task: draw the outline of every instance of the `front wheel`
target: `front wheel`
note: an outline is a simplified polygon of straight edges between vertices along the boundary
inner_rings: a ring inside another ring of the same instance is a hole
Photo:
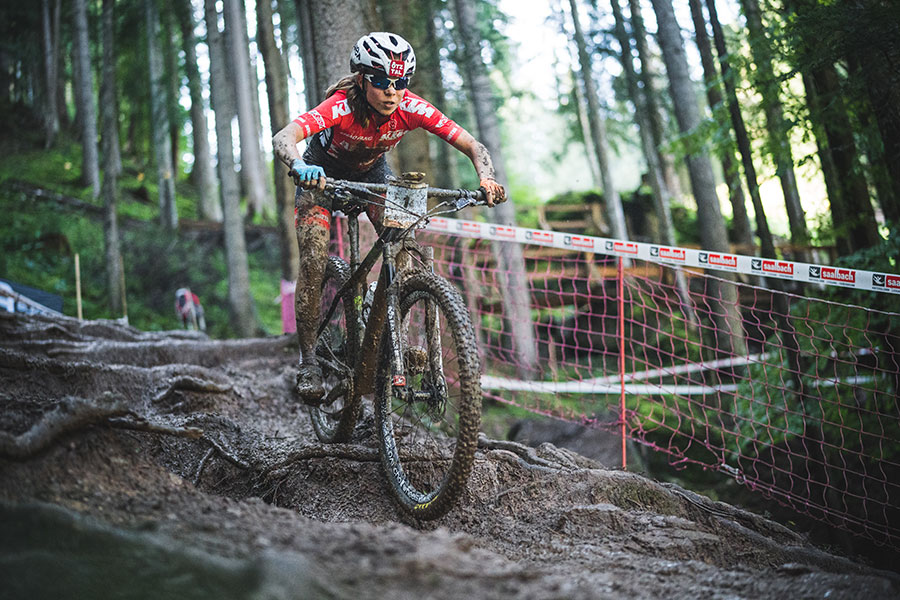
[[[400,316],[399,352],[392,352],[392,340],[387,330],[383,336],[376,377],[376,419],[383,466],[391,488],[401,508],[410,515],[423,520],[436,519],[447,513],[455,504],[465,487],[473,465],[481,416],[480,362],[473,328],[463,300],[451,283],[433,273],[418,271],[403,279],[398,292]],[[391,355],[402,357],[402,365],[392,365]]]

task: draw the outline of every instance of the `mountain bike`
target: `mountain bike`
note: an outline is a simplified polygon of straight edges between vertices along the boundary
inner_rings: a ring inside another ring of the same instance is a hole
[[[333,199],[333,210],[346,214],[350,263],[336,256],[329,256],[324,278],[316,350],[326,390],[323,404],[310,410],[315,433],[324,443],[348,442],[361,416],[363,395],[373,394],[376,431],[382,466],[396,501],[404,512],[424,521],[444,516],[455,504],[466,485],[474,460],[481,417],[481,367],[473,326],[463,298],[452,284],[433,271],[433,249],[418,244],[413,233],[432,217],[458,211],[468,206],[483,203],[483,191],[428,188],[421,174],[408,174],[381,185],[328,179],[325,193]],[[358,216],[372,202],[384,208],[380,235],[366,256],[360,257]],[[380,258],[377,280],[366,283]],[[438,202],[428,211],[428,197]]]

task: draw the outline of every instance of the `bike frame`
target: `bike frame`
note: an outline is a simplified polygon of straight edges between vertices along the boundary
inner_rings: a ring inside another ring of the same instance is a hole
[[[399,387],[405,386],[405,375],[402,371],[403,359],[400,340],[401,331],[399,299],[392,285],[402,271],[397,266],[399,254],[406,252],[410,257],[417,256],[421,264],[433,269],[433,248],[420,246],[411,236],[416,227],[384,227],[364,259],[360,260],[358,215],[363,211],[362,204],[342,197],[340,207],[348,219],[351,276],[335,295],[327,314],[323,315],[317,338],[321,333],[339,304],[348,292],[354,300],[352,314],[347,316],[348,337],[352,347],[348,353],[351,370],[353,400],[374,392],[374,377],[378,358],[377,354],[386,320],[388,333],[393,337],[391,345],[392,385]],[[365,281],[380,256],[382,262],[362,341],[358,344]],[[478,192],[429,188],[428,197],[443,197],[458,199],[453,211],[478,202]],[[390,186],[383,184],[351,184],[346,191],[349,195],[374,194],[387,191]],[[437,312],[432,307],[427,315],[429,343],[439,343],[439,332],[436,326]],[[440,372],[441,358],[439,354],[428,358],[434,362],[435,372]],[[336,193],[341,187],[334,183],[332,188]]]

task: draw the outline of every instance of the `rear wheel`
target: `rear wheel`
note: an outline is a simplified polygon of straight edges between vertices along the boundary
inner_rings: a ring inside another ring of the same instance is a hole
[[[473,328],[463,300],[454,287],[444,279],[429,272],[419,271],[403,279],[399,292],[401,330],[399,355],[403,363],[399,370],[391,366],[392,347],[391,336],[383,334],[376,378],[376,419],[383,466],[395,497],[403,510],[419,519],[434,519],[443,516],[454,506],[465,487],[473,465],[481,414],[480,362]]]
[[[355,313],[352,303],[352,294],[346,294],[337,304],[326,326],[317,340],[316,355],[323,372],[323,382],[326,392],[325,399],[321,406],[310,409],[313,427],[318,438],[325,443],[345,442],[350,439],[360,414],[361,403],[359,397],[353,393],[353,373],[352,368],[359,342],[359,327],[348,327],[348,321]],[[329,256],[323,283],[320,313],[320,320],[325,318],[338,291],[349,277],[350,268],[345,261],[335,256]]]

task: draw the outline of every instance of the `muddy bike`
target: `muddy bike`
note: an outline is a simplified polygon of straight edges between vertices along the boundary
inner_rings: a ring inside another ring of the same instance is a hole
[[[322,404],[310,410],[315,433],[326,443],[349,441],[362,412],[362,396],[373,394],[376,431],[382,465],[395,499],[404,512],[423,520],[439,518],[453,507],[466,485],[473,464],[481,418],[481,369],[473,327],[465,303],[456,288],[432,269],[433,249],[419,245],[412,234],[431,217],[454,212],[483,201],[482,191],[430,189],[421,180],[421,174],[408,174],[385,185],[329,180],[325,193],[333,199],[333,210],[346,214],[349,243],[349,262],[331,255],[325,268],[316,351],[327,393]],[[360,256],[358,217],[369,203],[383,207],[381,234],[365,258]],[[377,280],[366,283],[380,258]],[[428,197],[438,202],[431,210],[427,209]]]

